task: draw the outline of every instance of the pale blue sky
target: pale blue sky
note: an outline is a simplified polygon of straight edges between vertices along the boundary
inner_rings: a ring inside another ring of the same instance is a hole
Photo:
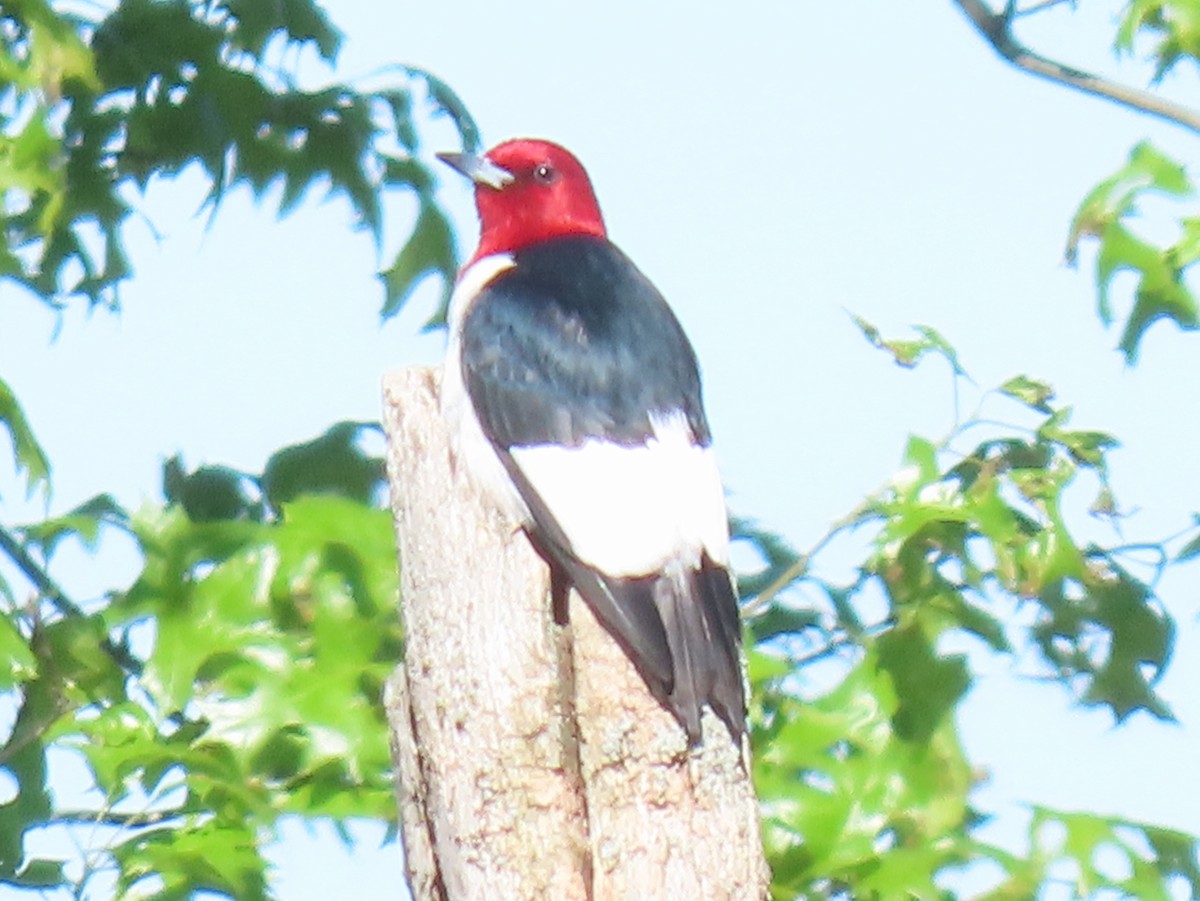
[[[1127,538],[1158,537],[1185,526],[1200,503],[1195,471],[1197,336],[1152,328],[1139,368],[1127,369],[1094,316],[1090,253],[1077,272],[1060,263],[1070,215],[1086,191],[1118,166],[1134,142],[1148,136],[1180,160],[1195,154],[1193,137],[1022,75],[998,62],[951,4],[752,2],[740,4],[611,2],[573,6],[530,2],[390,4],[345,0],[327,6],[347,38],[338,75],[356,79],[397,61],[430,69],[455,88],[478,119],[487,145],[514,136],[548,137],[574,149],[591,172],[612,236],[672,301],[702,359],[708,407],[733,508],[806,547],[898,466],[908,432],[938,438],[952,422],[950,379],[937,363],[902,372],[865,344],[846,312],[854,311],[894,335],[913,323],[932,324],[952,341],[977,384],[986,388],[1020,372],[1049,380],[1076,410],[1076,425],[1112,431],[1125,441],[1113,458],[1117,497],[1142,511],[1126,524]],[[137,278],[125,289],[122,315],[71,313],[52,348],[53,318],[7,285],[0,290],[0,362],[55,463],[56,511],[107,488],[131,505],[156,494],[162,457],[181,449],[190,464],[224,463],[256,471],[274,448],[315,435],[334,420],[377,418],[379,373],[394,366],[440,359],[442,338],[415,334],[434,302],[430,285],[407,313],[378,329],[374,250],[340,203],[311,204],[283,223],[235,195],[206,233],[199,180],[188,178],[153,191],[144,208],[163,238],[138,223],[130,231]],[[1076,712],[1061,690],[1023,685],[995,666],[976,685],[963,717],[967,746],[993,779],[978,795],[979,807],[1003,814],[995,834],[1011,841],[1023,824],[1019,801],[1104,811],[1200,832],[1200,785],[1187,776],[1200,752],[1195,570],[1165,580],[1161,590],[1181,624],[1180,659],[1164,690],[1184,726],[1162,726],[1142,716],[1114,731],[1106,714]],[[306,842],[296,828],[297,845],[277,850],[283,898],[363,898],[397,898],[398,855],[394,848],[345,859],[326,830]],[[1118,3],[1045,13],[1031,34],[1078,65],[1109,66],[1103,43]],[[469,192],[448,172],[441,189],[469,246],[475,230]],[[65,566],[61,578],[83,597],[112,583],[118,563],[98,574]],[[390,207],[394,247],[412,215],[406,200]],[[430,153],[453,140],[445,123],[430,130]]]

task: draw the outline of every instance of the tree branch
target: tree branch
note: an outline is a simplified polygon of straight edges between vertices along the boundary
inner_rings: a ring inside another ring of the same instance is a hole
[[[0,550],[4,551],[36,589],[62,616],[70,618],[84,618],[88,616],[85,610],[69,598],[43,567],[38,564],[8,529],[0,525]],[[131,675],[138,676],[143,672],[143,663],[130,653],[128,649],[105,636],[101,641],[101,648],[119,667]]]
[[[1050,60],[1031,51],[1017,40],[1012,32],[1012,11],[996,14],[983,0],[953,0],[978,31],[1000,56],[1018,68],[1045,79],[1173,123],[1200,135],[1200,111],[1168,101],[1153,93],[1112,82],[1093,74]],[[1036,6],[1025,12],[1036,11]]]
[[[137,828],[154,825],[185,816],[185,811],[178,809],[156,810],[132,813],[125,813],[108,810],[71,809],[56,811],[53,818],[56,823],[68,822],[92,825],[111,826],[117,828]]]
[[[39,740],[65,710],[67,705],[61,693],[54,688],[50,688],[54,692],[48,709],[36,710],[36,705],[30,700],[30,696],[27,692],[18,711],[16,722],[8,739],[0,748],[0,767],[4,767],[22,751],[34,742]]]
[[[35,562],[32,557],[9,530],[0,525],[0,550],[4,551],[43,597],[51,603],[63,616],[81,618],[86,616],[82,608],[70,600],[44,569]]]
[[[1038,0],[1029,6],[1017,9],[1013,11],[1013,17],[1022,17],[1035,14],[1049,8],[1067,3],[1074,3],[1074,0]]]
[[[775,578],[768,586],[743,605],[743,617],[750,618],[756,616],[770,606],[780,592],[807,576],[813,559],[835,539],[843,533],[857,528],[873,518],[873,506],[893,483],[889,479],[867,495],[863,500],[843,517],[833,522],[826,531],[807,552],[802,552],[792,564]]]

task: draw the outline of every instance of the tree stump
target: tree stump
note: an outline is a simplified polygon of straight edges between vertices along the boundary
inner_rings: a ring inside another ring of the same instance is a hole
[[[735,747],[721,722],[706,710],[703,745],[690,750],[680,725],[652,698],[630,661],[576,594],[570,598],[570,626],[558,627],[551,616],[547,568],[522,532],[504,518],[454,465],[438,403],[438,372],[411,367],[384,378],[384,422],[388,440],[388,474],[401,568],[401,607],[406,639],[405,658],[388,686],[388,702],[406,866],[415,899],[588,899],[592,901],[670,899],[757,899],[765,897],[767,882],[747,749]]]

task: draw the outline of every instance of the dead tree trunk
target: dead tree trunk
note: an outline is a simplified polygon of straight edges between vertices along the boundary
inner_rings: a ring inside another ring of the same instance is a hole
[[[767,876],[758,829],[757,805],[742,755],[717,719],[706,714],[704,745],[690,752],[678,723],[653,700],[627,658],[578,597],[571,596],[569,628],[555,627],[551,616],[546,568],[525,537],[486,503],[453,464],[437,402],[437,373],[418,367],[389,375],[383,383],[389,479],[401,564],[402,608],[406,637],[405,660],[389,684],[388,701],[406,865],[415,899],[588,899],[594,901],[673,899],[758,899],[765,896]]]

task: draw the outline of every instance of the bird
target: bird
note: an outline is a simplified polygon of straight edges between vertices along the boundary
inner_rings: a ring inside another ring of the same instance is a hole
[[[550,141],[516,138],[483,153],[438,153],[438,158],[471,181],[481,230],[477,249],[459,272],[448,307],[449,336],[439,401],[456,460],[508,518],[524,530],[550,569],[555,622],[566,625],[568,589],[574,588],[634,665],[650,692],[681,726],[692,748],[702,743],[702,707],[711,708],[739,748],[746,730],[746,703],[741,661],[741,627],[736,585],[730,569],[728,513],[704,407],[697,356],[677,317],[651,282],[609,238],[591,181],[583,165],[568,149]]]

